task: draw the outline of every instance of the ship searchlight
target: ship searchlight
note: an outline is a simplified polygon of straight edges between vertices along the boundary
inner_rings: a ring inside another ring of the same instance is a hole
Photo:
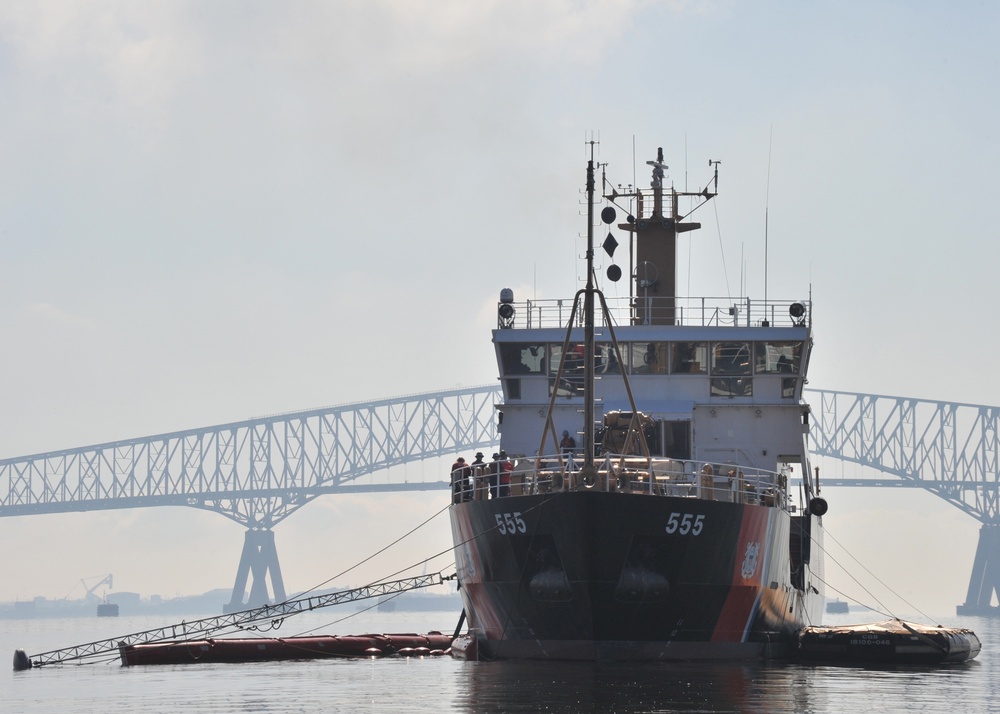
[[[509,329],[513,327],[515,314],[513,289],[508,288],[501,289],[498,310],[498,325],[500,329]]]

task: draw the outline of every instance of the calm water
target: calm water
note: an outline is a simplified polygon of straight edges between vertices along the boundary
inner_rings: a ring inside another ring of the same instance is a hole
[[[533,711],[548,712],[816,712],[927,711],[1000,712],[1000,649],[1000,621],[976,618],[954,618],[936,624],[972,627],[985,645],[982,654],[972,663],[944,668],[917,667],[876,669],[769,664],[681,665],[673,664],[481,663],[456,661],[449,658],[362,660],[326,660],[238,665],[198,665],[122,668],[119,663],[53,667],[16,673],[9,669],[15,647],[31,654],[171,624],[157,617],[94,619],[0,621],[0,642],[8,669],[0,694],[0,712],[302,712],[325,711],[376,712],[426,712],[448,710],[479,712]],[[395,613],[370,613],[318,630],[328,634],[360,634],[365,632],[452,631],[457,621],[455,613]],[[275,635],[289,636],[330,622],[338,616],[320,612],[289,619]],[[871,621],[878,618],[854,614],[826,616],[827,623]]]

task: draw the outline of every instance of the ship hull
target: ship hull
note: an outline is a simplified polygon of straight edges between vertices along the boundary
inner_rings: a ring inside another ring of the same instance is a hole
[[[780,508],[696,499],[583,490],[459,503],[452,506],[451,517],[459,579],[470,628],[481,658],[521,658],[593,660],[732,659],[787,656],[795,642],[795,633],[805,624],[819,622],[822,594],[792,586],[789,544],[793,518]]]

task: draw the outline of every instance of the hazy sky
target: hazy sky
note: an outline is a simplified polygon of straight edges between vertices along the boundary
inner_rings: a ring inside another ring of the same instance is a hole
[[[687,294],[763,296],[765,210],[768,215],[768,296],[815,299],[814,387],[1000,405],[1000,383],[991,377],[1000,343],[993,312],[1000,251],[994,215],[1000,123],[996,86],[1000,7],[990,2],[782,2],[614,0],[374,0],[311,2],[64,2],[3,2],[0,14],[0,456],[15,456],[337,403],[490,382],[496,375],[489,340],[498,290],[510,286],[519,298],[570,296],[581,277],[584,140],[594,131],[614,182],[633,181],[633,141],[639,166],[662,145],[673,182],[701,188],[709,177],[708,159],[721,160],[720,197],[700,218],[706,227],[681,245],[679,291]],[[150,510],[1,519],[0,599],[66,595],[81,578],[114,572],[116,589],[171,595],[231,586],[242,543],[242,528],[220,516],[183,509]],[[946,616],[964,599],[979,524],[931,495],[830,491],[829,531],[922,609]],[[361,499],[321,498],[277,527],[278,547],[289,590],[309,587],[367,555],[358,529],[379,547],[442,507],[444,494]],[[449,546],[446,518],[439,517],[425,541],[394,562]],[[831,563],[830,582],[849,587]]]

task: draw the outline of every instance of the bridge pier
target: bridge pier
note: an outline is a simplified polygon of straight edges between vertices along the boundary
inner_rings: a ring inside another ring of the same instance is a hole
[[[956,608],[958,615],[1000,615],[1000,607],[993,605],[994,594],[1000,602],[1000,524],[983,524],[980,530],[980,535],[972,571],[966,602]]]
[[[248,529],[245,534],[245,541],[230,602],[223,607],[224,613],[231,613],[287,600],[275,546],[273,530],[267,529]],[[251,589],[248,600],[243,602],[248,579],[252,575]],[[269,573],[274,600],[270,601],[267,581]]]

